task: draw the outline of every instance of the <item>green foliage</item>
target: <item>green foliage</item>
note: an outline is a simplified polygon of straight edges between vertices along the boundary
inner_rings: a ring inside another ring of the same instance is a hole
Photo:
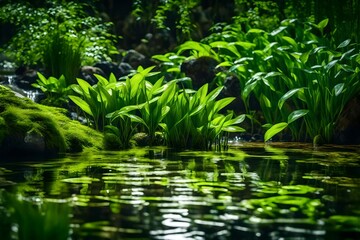
[[[26,137],[30,135],[38,136],[42,139],[44,139],[44,147],[43,151],[47,154],[55,154],[61,152],[65,152],[65,140],[64,136],[59,127],[57,123],[52,119],[50,114],[30,109],[22,109],[15,107],[8,107],[1,115],[6,122],[6,128],[11,129],[10,136],[5,136],[9,139],[13,139],[9,142],[12,142],[13,146],[6,146],[10,149],[17,149],[18,145],[22,146],[21,145],[24,140],[26,143]],[[33,151],[30,148],[29,151]]]
[[[169,103],[170,110],[164,118],[163,124],[160,124],[164,130],[165,138],[168,146],[176,148],[195,148],[208,150],[211,149],[214,143],[217,147],[224,147],[220,141],[222,138],[224,132],[243,132],[245,130],[235,125],[241,123],[244,119],[244,114],[234,118],[232,112],[227,115],[220,114],[219,112],[233,100],[233,98],[226,98],[219,100],[215,100],[222,88],[220,87],[208,93],[208,84],[206,84],[196,92],[186,90],[174,92]],[[225,146],[227,142],[225,139]]]
[[[70,36],[61,36],[60,30],[55,30],[54,33],[49,33],[49,41],[46,45],[44,51],[43,59],[46,71],[52,76],[57,78],[63,75],[65,79],[66,86],[75,83],[76,78],[79,74],[81,65],[82,56],[82,46],[83,42],[78,40],[79,39],[74,39]]]
[[[284,20],[278,28],[268,32],[262,29],[252,28],[245,32],[236,24],[216,27],[214,33],[200,42],[188,41],[178,47],[176,54],[171,55],[173,59],[187,59],[202,56],[210,56],[219,61],[218,68],[224,70],[218,73],[216,83],[221,86],[227,76],[236,76],[239,80],[241,92],[239,92],[245,106],[247,114],[255,122],[253,111],[250,107],[250,98],[255,97],[260,105],[265,121],[263,126],[269,130],[265,135],[265,142],[280,132],[290,130],[293,140],[307,140],[321,137],[325,142],[331,142],[334,132],[334,127],[346,103],[360,92],[359,79],[359,48],[348,39],[339,44],[325,37],[324,30],[327,26],[329,20],[325,19],[316,24],[309,22],[301,22],[293,18],[292,20]],[[163,69],[170,65],[175,66],[182,64],[165,57],[155,56],[167,63]]]
[[[268,30],[275,28],[279,23],[281,19],[281,14],[280,9],[276,1],[271,1],[249,0],[235,0],[235,9],[237,14],[234,18],[235,22],[242,25],[247,29],[256,28]]]
[[[16,224],[18,229],[17,231],[12,231],[10,226],[6,231],[2,232],[4,239],[10,239],[10,235],[18,237],[15,239],[34,239],[45,240],[49,239],[60,240],[67,240],[70,234],[70,219],[69,215],[70,213],[68,205],[61,203],[47,202],[35,203],[27,199],[15,196],[11,194],[6,194],[2,190],[0,193],[0,215],[3,215],[1,222],[6,222],[7,225]],[[0,229],[4,225],[0,224]]]
[[[192,14],[201,1],[199,0],[179,0],[157,1],[146,1],[138,0],[133,3],[134,8],[133,13],[137,18],[153,22],[158,29],[165,29],[176,33],[176,38],[179,42],[183,42],[192,39],[192,36],[195,29],[194,22]]]
[[[66,103],[68,102],[68,93],[69,95],[71,89],[70,87],[66,82],[64,75],[61,75],[58,79],[52,76],[48,78],[44,77],[41,73],[37,73],[38,76],[37,83],[32,84],[33,87],[41,89],[44,94],[46,95],[46,99],[43,100],[42,103],[47,105],[56,106],[62,106]]]
[[[101,60],[110,60],[110,55],[116,52],[114,45],[115,36],[109,33],[112,24],[103,22],[99,17],[89,15],[85,8],[95,11],[89,5],[79,4],[74,2],[56,1],[46,1],[43,7],[34,7],[28,3],[10,3],[5,5],[0,8],[0,20],[13,24],[17,31],[5,47],[5,51],[7,55],[12,57],[18,64],[50,64],[46,66],[51,66],[54,64],[45,62],[48,59],[47,52],[49,50],[54,53],[61,44],[61,49],[70,48],[77,54],[76,47],[82,53],[80,62],[84,65],[89,65]],[[56,35],[61,36],[60,42],[56,42]],[[50,75],[55,75],[55,73],[50,73]],[[66,38],[66,41],[61,41]],[[60,73],[65,75],[65,72]]]
[[[92,87],[82,79],[78,79],[78,84],[71,87],[80,96],[70,95],[70,99],[82,109],[93,121],[96,129],[105,130],[105,145],[112,149],[117,149],[116,145],[120,143],[119,149],[131,147],[131,139],[135,132],[145,131],[148,135],[150,146],[155,142],[157,132],[162,131],[167,145],[176,148],[189,148],[210,149],[216,140],[220,140],[224,132],[240,132],[245,130],[236,126],[244,120],[244,116],[233,118],[232,112],[225,116],[218,113],[234,99],[228,98],[215,100],[221,90],[221,86],[207,95],[208,85],[206,85],[197,92],[189,89],[179,90],[177,85],[178,81],[174,80],[164,84],[162,76],[153,84],[145,79],[153,74],[149,73],[154,67],[150,67],[146,69],[139,68],[137,73],[132,76],[128,76],[125,80],[117,82],[112,74],[109,80],[97,75],[99,82]],[[222,144],[226,146],[226,138]],[[215,145],[220,146],[220,142]]]
[[[94,130],[77,122],[68,118],[65,114],[64,109],[56,108],[37,104],[26,98],[20,98],[16,96],[9,89],[0,86],[0,135],[0,152],[8,152],[13,154],[17,153],[19,148],[24,153],[24,140],[28,135],[38,136],[44,140],[45,148],[43,153],[54,154],[65,152],[80,152],[89,149],[103,149],[102,142],[103,136]],[[35,149],[27,149],[32,152]]]

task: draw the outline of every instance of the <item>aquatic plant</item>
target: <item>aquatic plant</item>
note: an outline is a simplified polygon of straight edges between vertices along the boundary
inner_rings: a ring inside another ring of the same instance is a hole
[[[243,121],[245,117],[244,115],[240,115],[234,118],[233,117],[233,113],[231,112],[226,115],[220,114],[220,111],[231,102],[235,98],[224,98],[219,100],[215,100],[223,88],[219,87],[209,93],[208,92],[208,84],[206,84],[197,91],[189,90],[185,89],[181,91],[176,91],[169,104],[170,110],[163,120],[162,128],[164,129],[165,139],[168,146],[176,148],[196,148],[208,150],[211,149],[213,144],[217,147],[226,147],[227,139],[224,140],[225,146],[220,142],[225,132],[243,132],[245,130],[237,125]]]
[[[289,127],[294,140],[316,139],[321,138],[326,142],[331,142],[334,131],[334,126],[346,103],[360,91],[358,80],[359,64],[360,64],[359,51],[355,45],[350,44],[350,40],[346,40],[338,45],[323,36],[324,30],[328,23],[326,19],[317,24],[309,22],[302,23],[297,19],[283,21],[280,27],[270,32],[259,29],[250,29],[245,33],[237,26],[231,25],[227,26],[221,31],[203,40],[203,44],[210,46],[208,52],[222,60],[218,67],[226,67],[225,75],[235,75],[239,80],[241,90],[240,94],[245,106],[247,113],[251,116],[249,100],[252,95],[258,100],[266,122],[263,126],[268,129],[265,135],[265,141],[269,140],[276,134]],[[195,44],[194,50],[199,51]]]
[[[49,34],[48,39],[49,39],[45,46],[43,55],[43,59],[45,67],[45,71],[52,76],[58,78],[63,75],[65,78],[65,86],[69,86],[75,82],[76,78],[79,74],[83,55],[82,50],[83,46],[82,45],[85,39],[83,36],[81,39],[74,39],[75,36],[71,35],[67,35],[63,36],[62,33],[66,31],[63,26],[60,25],[58,29]]]
[[[210,149],[215,140],[220,140],[215,144],[219,145],[223,132],[240,132],[245,130],[236,126],[243,121],[244,115],[233,118],[233,114],[222,115],[218,113],[233,100],[233,98],[215,99],[222,90],[221,86],[208,94],[208,84],[197,91],[186,89],[179,89],[175,79],[164,84],[162,76],[153,84],[146,80],[153,67],[145,69],[139,67],[137,73],[117,82],[113,74],[108,80],[96,74],[99,82],[92,86],[83,80],[78,78],[78,85],[72,85],[73,90],[80,96],[70,95],[70,99],[82,109],[93,121],[96,129],[105,130],[107,136],[105,141],[112,139],[113,143],[121,144],[120,148],[126,148],[130,147],[130,141],[135,132],[143,131],[147,133],[150,146],[155,140],[157,131],[163,132],[165,137],[166,145],[177,148],[191,148]],[[108,146],[116,147],[107,142]],[[222,142],[227,144],[227,139]]]
[[[62,75],[58,78],[51,76],[47,78],[39,72],[37,73],[38,77],[36,83],[32,84],[33,87],[41,89],[43,93],[44,93],[46,97],[42,102],[43,104],[53,106],[57,106],[61,107],[62,106],[68,102],[68,95],[71,91],[70,85],[66,84],[66,80],[64,75]]]
[[[6,226],[10,227],[2,231],[2,238],[7,239],[11,239],[10,236],[16,236],[16,239],[35,239],[44,240],[48,239],[61,240],[65,240],[69,238],[70,234],[70,220],[69,213],[70,215],[69,207],[66,203],[46,202],[34,202],[23,197],[0,191],[0,213],[3,217],[0,223],[0,229]],[[11,226],[16,226],[16,232]]]

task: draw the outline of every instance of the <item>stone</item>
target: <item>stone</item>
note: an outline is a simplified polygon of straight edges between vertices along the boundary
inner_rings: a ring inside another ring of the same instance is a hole
[[[189,61],[184,61],[181,66],[181,72],[185,73],[187,77],[191,78],[192,82],[192,85],[193,89],[197,90],[202,86],[207,83],[212,83],[212,82],[216,76],[216,67],[219,63],[218,61],[211,57],[205,56],[194,59],[188,60]]]
[[[334,139],[334,143],[339,144],[360,144],[360,94],[359,94],[348,102],[345,107],[340,116],[336,124]]]

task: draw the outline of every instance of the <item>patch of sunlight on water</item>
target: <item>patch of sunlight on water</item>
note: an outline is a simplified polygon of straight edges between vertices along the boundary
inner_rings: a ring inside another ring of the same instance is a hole
[[[49,159],[44,162],[26,161],[0,162],[0,219],[0,231],[7,231],[9,237],[15,235],[8,226],[19,226],[26,223],[31,225],[32,219],[24,213],[19,214],[25,216],[19,224],[13,212],[11,203],[6,201],[6,194],[18,196],[25,200],[46,210],[46,204],[51,202],[69,207],[70,213],[69,234],[72,239],[257,239],[355,239],[360,233],[360,155],[358,147],[326,146],[317,149],[305,144],[274,144],[270,145],[238,143],[225,152],[199,152],[193,151],[175,152],[162,148],[146,148],[120,152],[99,152],[92,154],[69,155],[56,159]]]

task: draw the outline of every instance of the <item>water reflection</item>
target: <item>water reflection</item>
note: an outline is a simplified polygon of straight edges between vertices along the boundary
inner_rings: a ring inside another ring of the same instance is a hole
[[[337,151],[315,151],[310,148],[280,147],[258,145],[234,147],[227,152],[215,153],[189,151],[177,153],[164,149],[137,149],[126,152],[104,152],[92,154],[72,155],[39,163],[35,161],[0,163],[0,186],[4,191],[21,196],[30,202],[42,201],[60,201],[71,208],[71,227],[70,236],[74,239],[280,239],[336,239],[351,236],[360,233],[360,156],[357,148]],[[9,206],[0,201],[0,216],[8,212]]]

